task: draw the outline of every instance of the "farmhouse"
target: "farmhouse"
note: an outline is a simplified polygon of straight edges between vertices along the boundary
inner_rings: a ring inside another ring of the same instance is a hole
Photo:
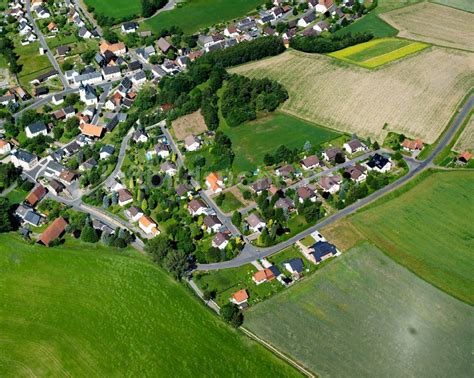
[[[212,192],[217,193],[221,192],[224,186],[222,178],[219,176],[214,172],[213,172],[207,176],[206,180],[206,184],[207,186]]]
[[[258,215],[254,214],[250,214],[246,219],[246,221],[250,230],[255,233],[256,232],[261,232],[266,226],[266,224]]]
[[[343,147],[345,151],[346,151],[350,154],[353,154],[358,152],[367,151],[368,149],[366,145],[361,142],[357,139],[354,139],[350,141],[345,143],[344,143]]]
[[[214,237],[212,241],[212,246],[221,250],[224,250],[229,243],[230,237],[228,233],[226,232],[218,232]]]
[[[25,201],[30,205],[34,207],[37,203],[43,199],[47,192],[46,188],[45,188],[40,184],[38,184],[30,193],[26,198]]]
[[[462,164],[467,164],[472,158],[472,153],[471,153],[467,151],[461,153],[458,158],[458,162]]]
[[[194,199],[189,202],[188,206],[188,210],[192,216],[197,216],[205,213],[208,209],[206,205],[199,199]]]
[[[369,171],[373,170],[381,173],[385,173],[391,170],[391,166],[392,166],[390,159],[385,157],[384,156],[377,153],[370,158],[369,162],[366,163],[366,166]]]
[[[64,218],[60,217],[55,219],[39,237],[38,239],[38,243],[41,243],[46,246],[49,246],[51,242],[57,239],[65,230],[68,224]]]
[[[258,271],[252,276],[252,280],[257,284],[255,285],[259,285],[265,282],[275,279],[275,275],[273,273],[271,269],[266,268],[266,269]]]
[[[123,207],[124,206],[128,204],[133,202],[133,195],[126,189],[121,189],[117,191],[118,195],[118,204]]]
[[[411,140],[409,139],[405,139],[401,144],[401,146],[404,150],[412,152],[416,151],[420,151],[424,148],[424,144],[422,140],[420,139]]]
[[[340,185],[342,181],[342,179],[339,175],[336,175],[332,176],[325,176],[321,177],[318,184],[324,191],[333,194],[337,193],[340,189]]]
[[[249,296],[246,290],[244,289],[242,289],[233,294],[230,300],[235,304],[241,307],[246,307]]]
[[[48,134],[48,130],[46,124],[42,121],[41,121],[28,125],[25,129],[25,131],[27,138],[33,138],[42,135],[46,136]]]
[[[322,165],[319,159],[316,155],[313,155],[306,157],[300,161],[301,165],[304,170],[309,170],[322,166]]]

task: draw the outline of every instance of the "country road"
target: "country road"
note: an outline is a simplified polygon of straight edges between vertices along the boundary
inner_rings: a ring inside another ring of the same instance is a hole
[[[233,260],[218,263],[208,264],[198,264],[197,270],[214,270],[238,267],[246,264],[258,259],[266,257],[276,253],[292,245],[297,241],[309,235],[317,229],[324,227],[357,211],[366,205],[382,197],[392,191],[402,186],[424,170],[433,166],[433,160],[445,147],[448,144],[459,129],[474,106],[474,94],[466,102],[461,109],[450,127],[442,137],[439,143],[426,160],[423,161],[406,175],[376,192],[343,209],[304,231],[285,241],[274,246],[266,248],[262,248],[256,247],[247,243],[245,247],[239,255]]]

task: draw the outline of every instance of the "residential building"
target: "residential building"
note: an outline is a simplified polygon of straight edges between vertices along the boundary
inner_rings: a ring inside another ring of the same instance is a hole
[[[0,140],[0,155],[3,155],[9,153],[11,150],[11,146],[9,142],[5,140],[1,139]]]
[[[267,269],[260,270],[253,274],[252,279],[255,283],[257,285],[259,285],[265,282],[275,279],[275,275],[273,273],[271,269],[265,268]]]
[[[344,153],[340,148],[336,147],[332,147],[325,150],[322,154],[324,160],[333,163],[335,163],[338,158],[342,160],[344,159],[345,161]]]
[[[225,249],[229,243],[230,239],[230,235],[228,233],[224,232],[218,232],[214,237],[212,240],[212,246],[221,250]]]
[[[136,32],[136,31],[139,27],[138,23],[133,21],[131,22],[125,22],[125,23],[121,25],[121,31],[126,34]]]
[[[25,131],[27,139],[28,138],[33,138],[42,135],[46,136],[48,133],[48,129],[46,125],[43,121],[39,121],[34,123],[27,126],[26,125]]]
[[[64,218],[60,217],[53,221],[39,237],[38,242],[46,246],[49,246],[51,242],[57,239],[65,230],[68,224]]]
[[[351,180],[352,180],[357,183],[364,182],[367,177],[366,173],[365,175],[366,168],[360,165],[357,165],[346,168],[344,172],[345,174],[350,176]]]
[[[342,179],[339,175],[335,175],[333,176],[325,176],[321,177],[319,181],[319,185],[325,192],[329,192],[330,194],[334,194],[338,192],[340,189],[340,184],[342,183]]]
[[[176,175],[177,171],[177,167],[175,163],[168,161],[167,161],[160,165],[160,170],[166,174],[167,175],[172,177],[172,176]]]
[[[297,190],[298,201],[302,204],[303,204],[305,200],[308,200],[314,203],[317,199],[317,194],[313,187],[308,185],[308,186],[299,187]]]
[[[81,124],[79,127],[82,133],[83,134],[89,137],[96,138],[101,138],[104,132],[104,128],[100,126],[91,124],[84,123],[86,124]]]
[[[258,215],[254,214],[250,214],[246,219],[246,221],[250,230],[255,233],[256,232],[261,232],[266,226],[266,222],[263,221]]]
[[[38,157],[35,155],[28,152],[24,150],[16,150],[12,152],[11,157],[11,161],[14,165],[16,167],[21,167],[26,170],[29,170],[33,168],[38,162]]]
[[[208,233],[215,233],[219,231],[223,225],[222,224],[216,215],[206,215],[206,216],[203,220],[203,224],[206,228]]]
[[[316,155],[313,155],[306,157],[300,161],[301,165],[304,170],[309,170],[322,166],[322,164],[319,159]]]
[[[110,66],[102,68],[102,73],[104,80],[117,80],[121,78],[121,73],[120,66]]]
[[[100,52],[103,56],[107,50],[118,56],[121,56],[127,53],[127,49],[123,42],[113,43],[109,43],[106,41],[102,41],[102,42],[99,47]]]
[[[222,178],[217,174],[217,173],[213,172],[207,176],[206,180],[206,184],[209,190],[210,190],[214,193],[218,193],[222,192],[224,185]]]
[[[189,202],[188,206],[188,210],[192,216],[198,216],[207,212],[208,208],[200,199],[194,199]]]
[[[133,202],[133,195],[126,189],[121,189],[117,191],[118,195],[118,204],[123,207],[124,206],[125,206],[128,204]]]
[[[420,139],[411,140],[409,139],[405,139],[401,144],[401,146],[404,150],[412,152],[416,151],[420,151],[424,148],[424,144],[422,140]]]
[[[246,290],[244,289],[242,289],[233,294],[230,300],[235,304],[241,307],[246,307],[249,296]]]
[[[114,154],[115,150],[115,149],[114,145],[107,144],[107,145],[102,146],[99,152],[100,159],[107,159]]]
[[[370,159],[365,165],[369,171],[377,171],[375,172],[385,173],[390,171],[392,167],[392,164],[389,158],[387,158],[380,154],[376,153]]]
[[[30,205],[33,207],[36,206],[37,203],[42,200],[47,193],[47,191],[45,187],[40,184],[38,184],[29,194],[26,198],[25,201]]]
[[[153,219],[146,215],[142,215],[142,216],[139,220],[139,226],[147,235],[156,236],[160,234],[160,232],[155,221]]]
[[[80,100],[86,104],[88,106],[96,106],[98,103],[98,97],[95,88],[88,84],[84,86],[81,86],[79,90]]]
[[[139,207],[135,206],[131,206],[131,207],[125,210],[124,213],[125,215],[130,221],[135,222],[139,221],[139,220],[144,214],[142,210]]]
[[[293,275],[300,275],[304,270],[304,266],[303,261],[299,258],[294,258],[284,262],[283,265],[286,270]]]
[[[186,150],[192,152],[190,151],[195,151],[199,149],[201,146],[201,141],[194,135],[189,135],[184,138],[184,145]]]
[[[259,195],[264,191],[268,190],[270,187],[272,183],[270,179],[268,178],[264,178],[259,180],[258,180],[251,184],[250,183],[250,188],[258,195]]]
[[[343,146],[344,150],[348,152],[349,154],[353,154],[359,152],[367,151],[368,147],[360,141],[358,139],[354,139],[350,141],[343,144]]]
[[[42,219],[41,215],[37,213],[31,208],[27,206],[23,205],[19,205],[17,209],[15,211],[15,216],[17,216],[22,222],[30,224],[32,226],[36,227],[40,225]]]

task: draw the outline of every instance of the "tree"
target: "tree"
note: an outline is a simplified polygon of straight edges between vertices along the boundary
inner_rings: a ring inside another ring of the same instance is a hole
[[[170,253],[174,253],[171,242],[166,236],[160,235],[148,241],[145,247],[146,252],[153,256],[153,260],[158,264],[161,265],[166,256]]]
[[[381,149],[380,148],[380,147],[377,141],[376,141],[372,144],[372,148],[375,150]]]
[[[190,264],[189,263],[187,254],[183,251],[179,250],[173,253],[170,253],[164,258],[163,263],[163,267],[171,273],[175,279],[179,280],[183,277],[185,273],[189,268]]]
[[[141,203],[141,207],[144,212],[146,212],[148,209],[148,203],[146,199],[147,198],[144,198]]]
[[[236,328],[243,324],[243,316],[241,312],[237,306],[232,303],[228,303],[223,306],[222,306],[220,310],[220,314],[224,321],[225,321],[231,325]]]
[[[10,203],[8,199],[4,197],[0,197],[0,232],[8,232],[12,230],[12,225],[10,215]]]
[[[241,225],[242,221],[242,215],[239,211],[235,211],[232,216],[232,222],[235,226],[239,227]]]
[[[90,243],[96,243],[99,239],[98,235],[96,231],[92,226],[88,225],[87,225],[82,229],[81,233],[81,237],[80,237],[83,242]]]
[[[221,250],[215,247],[210,247],[207,252],[207,254],[208,262],[214,263],[212,262],[217,262],[221,261]]]
[[[343,153],[337,153],[335,156],[334,160],[336,164],[341,164],[345,162],[345,158]]]

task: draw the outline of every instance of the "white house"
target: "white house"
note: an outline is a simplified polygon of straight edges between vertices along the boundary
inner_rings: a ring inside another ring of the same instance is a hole
[[[37,136],[42,135],[46,136],[48,134],[48,130],[47,127],[43,121],[40,121],[26,126],[25,130],[27,138],[33,138]]]
[[[255,214],[250,214],[246,219],[247,225],[248,223],[249,229],[253,232],[259,232],[263,230],[266,226],[266,222],[263,221],[260,217]]]
[[[228,233],[220,232],[218,232],[214,237],[212,241],[212,246],[221,250],[224,250],[227,246],[229,243],[230,237]]]
[[[343,148],[350,154],[366,151],[368,150],[368,147],[357,139],[354,139],[350,141],[343,144]]]
[[[142,216],[139,220],[139,227],[148,235],[156,236],[160,234],[160,232],[157,227],[157,225],[154,220],[146,215],[142,215]]]
[[[168,176],[172,177],[172,176],[176,175],[177,171],[177,167],[176,166],[173,162],[167,161],[165,163],[161,164],[160,169],[163,172]]]
[[[193,217],[201,215],[206,213],[208,209],[206,205],[199,199],[194,199],[189,202],[188,206],[188,210]]]
[[[102,69],[102,73],[104,80],[116,80],[121,79],[121,71],[119,66],[112,66],[110,67],[105,67]]]
[[[113,155],[114,151],[115,153],[115,148],[113,145],[107,144],[109,145],[104,145],[100,150],[99,155],[101,160],[106,159]]]
[[[184,145],[186,150],[192,152],[190,151],[195,151],[199,149],[201,146],[201,141],[194,135],[190,135],[184,138]]]
[[[365,165],[369,171],[375,170],[376,172],[385,173],[390,171],[392,167],[392,163],[389,158],[387,158],[377,153],[375,153]]]
[[[118,204],[123,207],[124,206],[128,204],[133,202],[133,195],[126,189],[121,189],[117,191],[118,195]]]
[[[0,139],[0,155],[3,155],[11,151],[11,147],[10,143],[2,139],[1,141]]]
[[[127,22],[121,25],[121,31],[126,34],[136,32],[139,26],[138,23],[134,22]]]
[[[51,102],[55,105],[59,105],[63,103],[64,101],[64,96],[61,94],[56,94],[52,97],[52,101]]]
[[[21,167],[26,170],[29,170],[33,168],[38,162],[38,157],[26,151],[22,150],[16,150],[12,152],[11,157],[11,161],[15,167]]]
[[[88,106],[95,106],[98,104],[98,100],[97,93],[95,89],[89,85],[85,85],[87,86],[81,86],[79,90],[80,100],[86,104]]]
[[[131,206],[131,207],[125,210],[124,213],[128,219],[129,219],[133,222],[137,222],[144,214],[141,209],[135,206]]]

